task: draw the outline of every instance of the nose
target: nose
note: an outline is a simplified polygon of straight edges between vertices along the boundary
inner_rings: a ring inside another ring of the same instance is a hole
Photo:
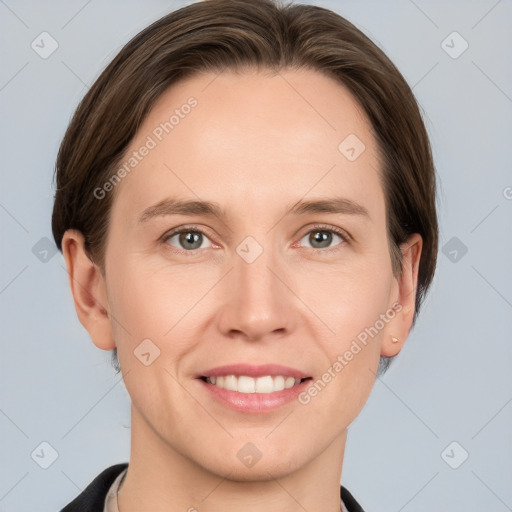
[[[281,337],[293,329],[293,320],[294,296],[286,284],[288,280],[284,267],[272,253],[271,249],[264,248],[263,252],[254,260],[240,256],[243,252],[235,254],[233,260],[233,268],[222,282],[222,298],[219,306],[218,327],[226,337],[245,339],[249,341],[261,340],[266,337]],[[254,250],[254,246],[249,249]]]

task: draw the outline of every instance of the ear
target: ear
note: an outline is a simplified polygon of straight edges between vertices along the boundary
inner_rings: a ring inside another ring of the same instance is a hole
[[[112,329],[108,306],[105,280],[99,268],[90,258],[85,248],[85,242],[82,233],[76,230],[66,230],[62,240],[62,249],[67,269],[69,283],[73,297],[75,307],[79,320],[88,332],[94,344],[104,350],[113,350],[116,346],[112,334]]]
[[[381,356],[393,357],[399,353],[408,337],[412,326],[414,316],[419,266],[423,241],[421,235],[415,233],[409,237],[407,241],[400,245],[400,249],[402,253],[402,275],[396,277],[396,286],[397,292],[393,294],[396,298],[394,309],[397,314],[388,325],[385,334],[381,347]]]

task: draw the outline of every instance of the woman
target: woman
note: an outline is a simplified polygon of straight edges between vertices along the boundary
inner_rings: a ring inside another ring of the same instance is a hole
[[[158,20],[131,40],[98,78],[77,109],[61,145],[56,166],[57,188],[52,222],[55,241],[64,254],[77,315],[98,348],[111,351],[131,398],[131,460],[105,469],[64,511],[83,510],[132,512],[144,510],[353,511],[364,510],[340,482],[348,427],[363,408],[376,378],[403,347],[435,272],[438,232],[435,200],[435,174],[428,137],[414,96],[400,73],[378,47],[343,17],[320,7],[300,5],[281,6],[269,0],[208,0],[187,6]]]

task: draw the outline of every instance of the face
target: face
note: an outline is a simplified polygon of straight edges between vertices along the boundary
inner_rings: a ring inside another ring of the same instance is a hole
[[[98,347],[117,348],[126,386],[132,400],[132,430],[153,438],[163,450],[181,455],[212,472],[234,473],[240,480],[283,475],[306,465],[333,443],[344,438],[346,430],[365,404],[375,380],[380,354],[395,355],[400,348],[387,340],[394,336],[405,339],[412,316],[402,302],[411,300],[411,290],[393,276],[387,239],[384,194],[380,179],[380,164],[371,126],[348,91],[342,85],[316,72],[287,70],[273,76],[253,71],[197,75],[171,87],[151,110],[122,161],[130,162],[116,187],[105,256],[104,299],[108,313],[91,334]],[[253,467],[241,462],[259,453],[262,459]],[[222,381],[242,391],[221,389]]]

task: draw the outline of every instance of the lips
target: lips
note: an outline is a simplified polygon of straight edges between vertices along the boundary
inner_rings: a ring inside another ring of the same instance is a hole
[[[298,404],[297,398],[310,384],[312,377],[295,378],[291,375],[300,377],[305,374],[298,370],[278,365],[265,365],[257,367],[245,365],[234,365],[210,369],[203,372],[212,376],[198,376],[197,380],[201,388],[212,397],[217,404],[240,413],[256,414],[269,413],[288,404]],[[244,372],[255,374],[256,377],[239,374]],[[292,374],[286,377],[282,374]]]

